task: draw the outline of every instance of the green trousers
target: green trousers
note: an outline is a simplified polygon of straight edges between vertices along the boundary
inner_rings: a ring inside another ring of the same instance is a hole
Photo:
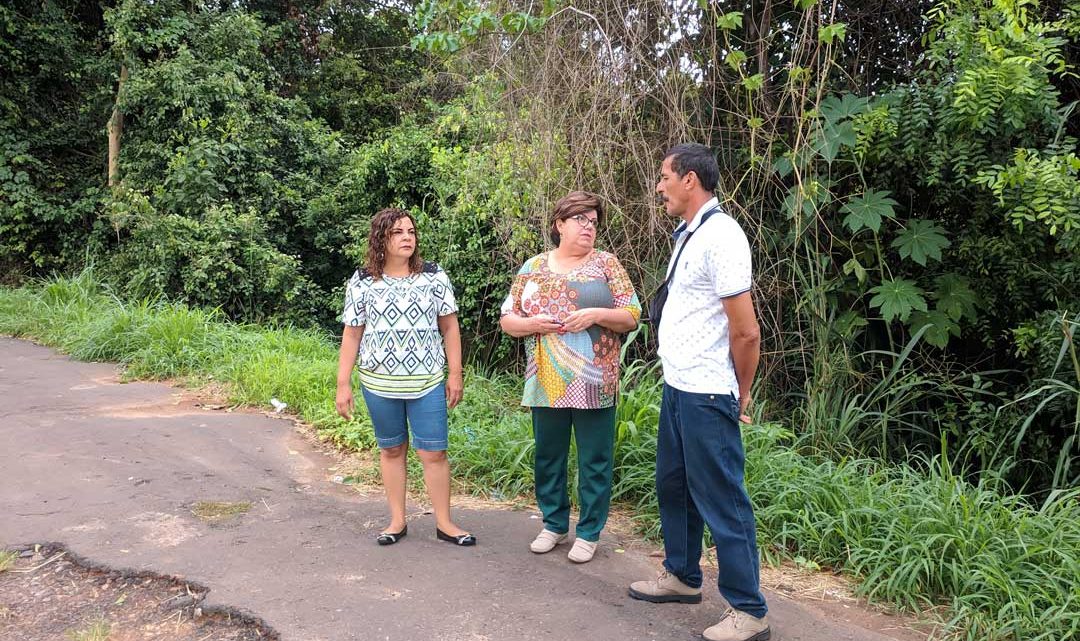
[[[597,409],[581,409],[532,407],[532,414],[535,444],[535,457],[534,470],[537,503],[542,511],[545,529],[561,534],[569,532],[570,504],[567,488],[567,471],[571,432],[574,436],[577,447],[580,516],[576,530],[577,537],[592,542],[597,541],[607,519],[611,495],[616,407]]]

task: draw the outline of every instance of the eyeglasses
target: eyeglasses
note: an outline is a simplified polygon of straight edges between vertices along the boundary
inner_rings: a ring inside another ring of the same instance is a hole
[[[573,220],[583,228],[589,228],[598,229],[599,225],[599,221],[598,218],[592,218],[584,214],[576,214],[567,218]]]

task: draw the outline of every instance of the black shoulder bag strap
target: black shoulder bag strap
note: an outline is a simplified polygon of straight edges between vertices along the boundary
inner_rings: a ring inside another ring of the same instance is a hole
[[[669,293],[669,288],[678,266],[682,254],[692,237],[707,221],[713,215],[721,211],[720,207],[715,207],[704,214],[698,226],[692,231],[688,232],[678,251],[670,269],[665,279],[659,286],[651,298],[649,305],[649,321],[653,326],[655,335],[659,338],[659,328],[661,316]]]

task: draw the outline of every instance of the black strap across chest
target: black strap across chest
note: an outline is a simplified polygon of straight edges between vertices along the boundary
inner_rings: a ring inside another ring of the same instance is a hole
[[[667,275],[664,282],[669,288],[679,263],[682,254],[689,242],[693,234],[701,228],[707,221],[711,217],[715,214],[721,211],[719,207],[715,207],[704,214],[698,226],[693,231],[687,232],[687,236],[680,246],[670,270]]]

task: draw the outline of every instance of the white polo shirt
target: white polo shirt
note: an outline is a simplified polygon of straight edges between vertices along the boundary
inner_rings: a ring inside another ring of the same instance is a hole
[[[676,243],[667,269],[670,275],[674,260],[690,231],[696,230],[679,259],[680,263],[670,285],[660,324],[658,353],[661,358],[665,382],[676,389],[693,393],[731,393],[738,399],[739,392],[730,346],[728,319],[721,300],[751,290],[751,257],[749,243],[739,224],[724,211],[717,212],[698,230],[703,214],[719,206],[714,197],[698,211],[689,225],[682,221],[676,230]]]

